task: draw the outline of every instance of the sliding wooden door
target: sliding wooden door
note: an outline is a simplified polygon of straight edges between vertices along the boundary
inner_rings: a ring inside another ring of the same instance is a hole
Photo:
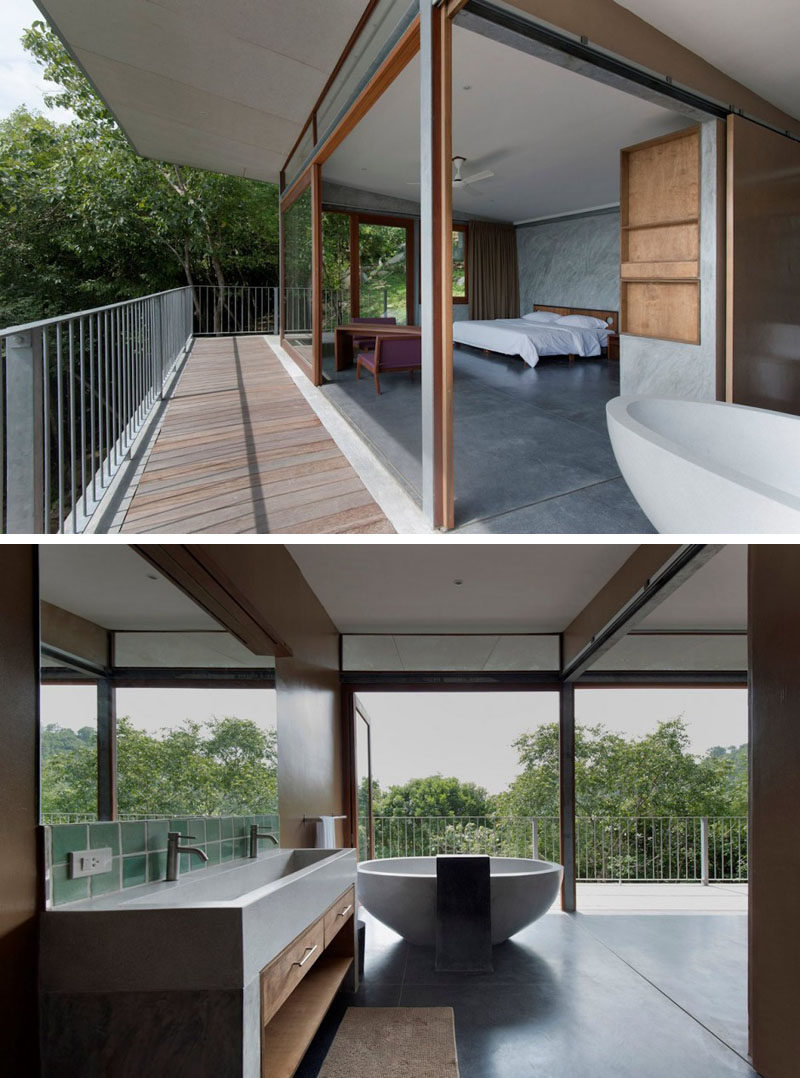
[[[738,116],[728,116],[726,395],[727,401],[800,415],[800,143]]]

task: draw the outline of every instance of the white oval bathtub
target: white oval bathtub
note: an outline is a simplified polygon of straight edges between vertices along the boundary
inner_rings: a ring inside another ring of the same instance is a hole
[[[607,403],[607,421],[611,443],[623,477],[642,509],[660,533],[800,533],[800,417],[778,412],[718,402],[701,402],[664,398],[617,397]]]
[[[383,859],[361,862],[358,866],[358,896],[364,907],[375,917],[413,944],[435,945],[436,858],[432,856]],[[490,881],[492,944],[500,943],[536,920],[548,910],[558,894],[563,872],[562,866],[549,862],[518,858],[490,857]]]

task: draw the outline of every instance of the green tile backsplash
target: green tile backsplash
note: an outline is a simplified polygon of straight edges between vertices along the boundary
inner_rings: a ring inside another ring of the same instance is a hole
[[[256,822],[261,830],[278,831],[278,818],[272,814],[235,817],[199,817],[127,822],[95,822],[86,824],[54,825],[46,829],[49,833],[44,844],[48,871],[51,880],[50,901],[54,906],[161,880],[165,876],[167,839],[170,829],[196,838],[191,843],[206,851],[211,865],[247,856],[249,825]],[[75,880],[69,878],[69,852],[88,848],[96,849],[110,847],[113,855],[111,872]],[[194,872],[206,867],[198,858],[182,855],[180,869],[182,873]]]

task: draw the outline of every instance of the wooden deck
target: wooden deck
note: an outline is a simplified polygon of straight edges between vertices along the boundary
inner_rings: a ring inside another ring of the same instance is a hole
[[[392,526],[267,344],[259,337],[196,339],[121,527],[123,532],[218,533],[358,533],[393,532]]]

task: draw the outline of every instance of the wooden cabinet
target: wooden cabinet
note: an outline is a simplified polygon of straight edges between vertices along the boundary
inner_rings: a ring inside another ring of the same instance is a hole
[[[326,913],[323,919],[324,923],[324,944],[326,948],[343,926],[349,922],[353,913],[355,901],[355,887],[350,887],[341,897]]]
[[[700,343],[700,127],[693,127],[621,150],[621,290],[620,331],[627,334],[690,343]]]
[[[351,886],[313,923],[261,971],[262,1078],[290,1078],[294,1073],[333,999],[353,967],[356,955],[354,914],[355,908],[355,888]]]
[[[609,333],[607,339],[607,358],[610,360],[619,361],[620,355],[619,335],[615,333]]]

